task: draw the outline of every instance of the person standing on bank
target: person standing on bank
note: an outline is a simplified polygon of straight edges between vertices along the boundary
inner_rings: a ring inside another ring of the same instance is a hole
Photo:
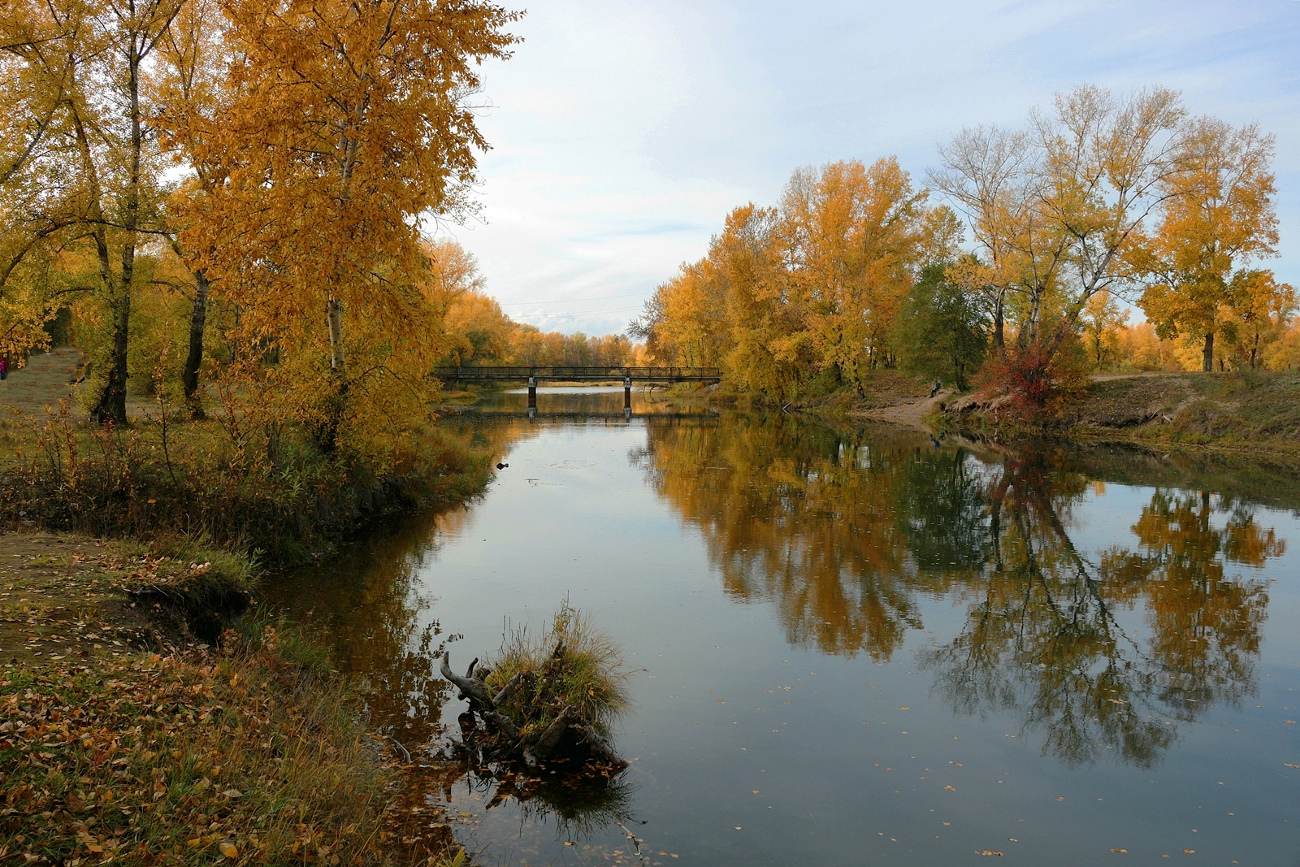
[[[8,367],[8,361],[7,356],[0,355],[0,380],[4,380],[7,379]]]

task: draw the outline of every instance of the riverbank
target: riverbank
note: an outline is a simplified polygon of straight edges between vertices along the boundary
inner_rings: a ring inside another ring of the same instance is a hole
[[[802,413],[837,425],[866,421],[884,422],[936,433],[951,433],[986,440],[1009,442],[1031,438],[1132,445],[1159,452],[1178,450],[1281,460],[1300,456],[1300,374],[1292,372],[1172,373],[1097,375],[1085,388],[1060,400],[1059,404],[1032,420],[1009,413],[1006,398],[986,397],[975,391],[963,395],[948,387],[930,395],[931,384],[911,379],[895,371],[878,371],[865,384],[862,392],[845,391],[822,397],[776,406],[749,395],[729,391],[725,388],[671,390],[671,400],[686,404],[762,408]]]
[[[0,861],[31,864],[272,862],[385,863],[393,834],[382,823],[390,778],[377,743],[361,729],[349,691],[308,643],[254,618],[227,634],[219,649],[195,633],[190,624],[212,611],[198,600],[244,596],[251,584],[251,570],[241,558],[191,548],[166,550],[63,534],[20,532],[0,535],[0,819]]]
[[[1290,459],[1300,454],[1300,375],[1293,372],[1245,372],[1237,373],[1180,373],[1101,377],[1032,424],[1004,413],[1001,402],[968,395],[948,402],[931,417],[934,424],[944,430],[999,439],[1014,439],[1029,435],[1093,442],[1125,443],[1159,451],[1182,450],[1249,456],[1262,459]]]
[[[400,452],[371,456],[323,454],[303,432],[280,426],[249,429],[219,410],[198,421],[163,402],[132,398],[129,425],[95,429],[74,414],[76,353],[58,350],[11,374],[0,391],[0,705],[0,862],[75,864],[113,859],[126,863],[435,863],[455,845],[447,826],[401,811],[400,769],[368,724],[348,680],[331,672],[326,653],[285,625],[268,621],[251,605],[262,569],[319,560],[367,526],[394,515],[465,500],[482,489],[490,476],[490,449],[432,425]]]
[[[211,407],[206,418],[192,419],[183,407],[134,395],[128,405],[130,424],[94,428],[75,407],[76,351],[64,348],[33,357],[27,366],[13,372],[0,388],[0,526],[24,524],[52,530],[83,532],[108,538],[151,539],[172,536],[195,538],[228,550],[246,552],[268,565],[307,562],[325,555],[367,523],[397,514],[464,500],[482,489],[490,478],[492,454],[427,423],[396,445],[382,444],[367,453],[326,454],[307,432],[283,423]]]

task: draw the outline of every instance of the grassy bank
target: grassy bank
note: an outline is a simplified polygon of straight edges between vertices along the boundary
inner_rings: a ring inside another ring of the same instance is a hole
[[[256,426],[216,408],[197,421],[162,401],[133,400],[130,424],[95,429],[74,410],[68,376],[52,353],[10,377],[0,400],[0,863],[92,864],[308,863],[435,864],[454,844],[447,826],[426,820],[418,827],[399,809],[401,769],[389,762],[382,740],[368,732],[349,682],[331,672],[325,654],[283,624],[264,622],[251,604],[261,567],[315,559],[384,516],[464,499],[480,491],[489,477],[491,453],[454,433],[430,424],[397,445],[364,453],[324,453],[305,430],[264,420]]]
[[[1289,372],[1247,372],[1218,374],[1188,373],[1140,375],[1099,379],[1032,423],[1002,414],[997,403],[971,398],[953,402],[936,420],[939,425],[958,432],[1008,438],[1029,435],[1063,436],[1080,440],[1129,443],[1162,450],[1183,449],[1290,459],[1300,453],[1300,374]]]
[[[11,415],[0,423],[0,524],[85,532],[101,536],[144,539],[172,536],[196,537],[230,550],[253,552],[269,562],[300,561],[329,550],[365,523],[386,515],[463,499],[482,489],[489,477],[488,454],[478,454],[432,425],[418,433],[418,447],[382,460],[324,454],[307,439],[285,431],[270,443],[265,435],[232,436],[221,420],[191,421],[162,413],[140,417],[129,427],[93,428],[78,422],[67,406],[41,416]]]
[[[266,624],[228,634],[219,651],[198,640],[185,624],[192,601],[243,592],[251,579],[247,563],[227,555],[206,556],[196,549],[165,553],[128,543],[107,543],[77,536],[10,533],[0,537],[0,820],[0,863],[118,863],[147,864],[351,862],[356,858],[379,864],[388,841],[381,823],[388,776],[376,745],[362,730],[347,690],[309,645]]]

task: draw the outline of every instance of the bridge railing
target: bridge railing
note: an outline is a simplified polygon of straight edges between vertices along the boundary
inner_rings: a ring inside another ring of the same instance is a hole
[[[718,368],[663,366],[517,366],[437,367],[431,371],[435,377],[452,380],[512,380],[525,381],[531,377],[537,380],[564,381],[620,380],[627,378],[642,382],[651,380],[683,382],[698,381],[717,381],[722,377]]]

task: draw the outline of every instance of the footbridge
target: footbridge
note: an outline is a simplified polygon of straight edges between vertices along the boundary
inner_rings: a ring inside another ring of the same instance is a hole
[[[621,380],[624,387],[625,409],[631,408],[631,389],[634,384],[718,383],[722,379],[718,368],[688,367],[577,366],[484,366],[480,367],[436,367],[432,372],[434,376],[449,382],[469,383],[512,382],[526,384],[528,388],[528,408],[536,408],[536,389],[539,382],[609,382]]]

